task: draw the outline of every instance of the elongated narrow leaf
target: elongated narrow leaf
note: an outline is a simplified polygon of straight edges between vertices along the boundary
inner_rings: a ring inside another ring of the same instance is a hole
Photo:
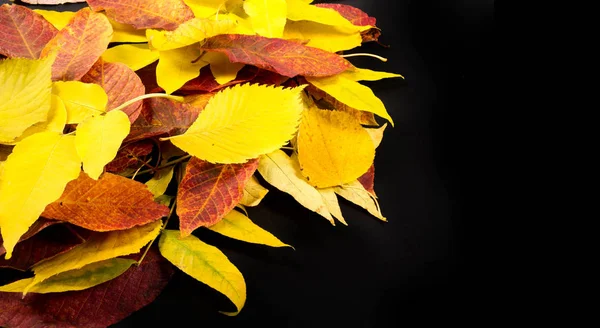
[[[174,92],[190,80],[200,75],[200,69],[209,64],[199,59],[202,53],[197,46],[189,46],[181,48],[159,52],[159,62],[156,71],[158,85],[162,88],[169,94]]]
[[[22,6],[5,4],[0,7],[0,54],[10,57],[17,57],[34,59],[38,59],[42,50],[45,46],[56,34],[59,31],[54,27],[40,15],[28,8]]]
[[[243,163],[262,154],[269,153],[282,146],[292,137],[296,130],[303,106],[300,99],[300,93],[304,87],[289,89],[244,84],[225,89],[217,94],[209,100],[208,104],[185,134],[170,138],[171,142],[178,147],[196,157],[212,163]]]
[[[230,315],[236,315],[240,312],[244,305],[246,300],[246,285],[243,277],[241,273],[228,259],[219,249],[204,243],[194,236],[189,236],[181,239],[178,231],[174,230],[164,230],[159,241],[159,248],[162,255],[173,264],[187,274],[213,288],[229,298],[237,308],[236,312],[224,313]]]
[[[270,233],[255,224],[245,215],[237,211],[234,210],[229,213],[218,223],[209,227],[209,229],[227,237],[251,243],[264,245],[274,247],[292,247],[282,242]]]
[[[323,188],[318,190],[321,195],[326,206],[331,215],[345,225],[348,225],[343,216],[338,202],[337,197],[333,188]]]
[[[61,197],[47,207],[43,213],[44,217],[65,221],[85,228],[90,230],[99,231],[124,230],[158,220],[168,214],[168,208],[153,201],[154,197],[144,184],[127,178],[108,173],[104,174],[97,182],[82,172],[79,178],[69,183]]]
[[[259,204],[269,191],[269,190],[265,188],[260,184],[255,176],[252,176],[246,183],[243,192],[243,196],[240,202],[241,205],[250,207],[259,205]]]
[[[355,204],[367,210],[371,214],[377,218],[383,221],[388,221],[382,214],[378,206],[373,197],[363,186],[359,181],[354,181],[354,182],[337,187],[335,187],[335,193]]]
[[[61,80],[66,81],[79,80],[93,65],[100,56],[107,48],[113,32],[112,27],[107,19],[104,15],[92,12],[89,8],[79,10],[73,18],[42,50],[41,55],[45,56],[57,50],[58,54],[53,66],[52,73],[52,78],[56,81]]]
[[[106,111],[106,106],[108,102],[108,98],[106,93],[100,85],[89,83],[84,83],[77,81],[72,81],[64,82],[60,81],[52,83],[52,93],[60,98],[64,103],[67,113],[67,124],[73,124],[80,123],[89,117],[101,115]]]
[[[319,77],[335,75],[353,67],[350,63],[338,55],[319,49],[306,46],[292,41],[255,36],[241,35],[219,35],[208,39],[200,48],[207,51],[215,51],[227,54],[230,61],[253,65],[265,69],[273,71],[288,77],[293,77],[298,75]]]
[[[213,36],[230,32],[235,26],[235,22],[227,19],[222,19],[216,20],[201,18],[194,18],[182,24],[173,31],[146,30],[146,35],[150,45],[154,49],[162,51],[171,50],[194,44],[205,39]]]
[[[291,195],[304,207],[321,215],[334,224],[334,221],[320,193],[303,178],[298,163],[289,157],[280,149],[275,152],[261,156],[258,167],[258,170],[266,181],[278,189]]]
[[[289,20],[296,21],[310,21],[322,24],[343,28],[352,32],[359,32],[361,28],[358,28],[345,18],[338,12],[329,8],[320,7],[308,4],[301,0],[286,0],[288,4],[287,17]]]
[[[387,78],[403,78],[403,76],[398,74],[385,72],[375,71],[367,69],[358,68],[354,68],[346,71],[340,74],[339,76],[355,81],[375,81]]]
[[[287,5],[286,0],[245,0],[243,6],[245,11],[250,18],[250,21],[254,30],[259,35],[272,38],[279,38],[282,36],[284,27],[286,23]]]
[[[330,52],[335,52],[347,50],[360,46],[362,42],[362,38],[359,32],[355,31],[351,31],[338,27],[325,25],[309,21],[289,21],[286,25],[283,37],[286,39],[293,39],[306,41],[306,46],[317,48]]]
[[[159,52],[149,49],[148,44],[144,43],[142,44],[123,44],[112,47],[104,52],[101,57],[105,61],[111,63],[122,63],[134,71],[139,70],[155,62],[159,59]]]
[[[67,11],[61,12],[52,10],[34,9],[33,11],[41,15],[51,24],[58,30],[60,30],[64,28],[74,16],[76,12]]]
[[[157,28],[168,30],[173,30],[182,23],[194,17],[193,13],[187,5],[181,0],[164,0],[160,1],[148,0],[130,0],[126,1],[114,0],[87,0],[87,2],[94,11],[105,11],[108,17],[118,22],[131,25],[138,29]]]
[[[244,164],[212,164],[193,157],[187,165],[185,174],[179,186],[177,198],[177,213],[180,219],[180,229],[183,237],[188,236],[194,230],[201,226],[209,226],[218,222],[238,204],[242,197],[245,184],[255,171],[258,163],[254,160]]]
[[[79,175],[81,163],[75,148],[74,136],[67,135],[63,136],[53,132],[41,132],[28,137],[19,143],[5,162],[0,179],[0,227],[6,251],[6,260],[11,258],[14,247],[20,238],[38,218],[48,204],[59,198],[68,182],[75,179]]]

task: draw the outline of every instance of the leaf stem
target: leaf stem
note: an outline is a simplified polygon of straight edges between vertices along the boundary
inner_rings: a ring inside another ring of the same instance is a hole
[[[165,98],[177,101],[181,100],[180,99],[180,97],[166,94],[158,93],[152,93],[150,94],[146,94],[132,99],[111,110],[121,110],[133,104],[138,101],[141,101],[145,99],[154,98]]]
[[[184,161],[192,157],[191,155],[187,155],[166,163],[162,165],[152,169],[148,169],[143,171],[136,172],[134,175],[135,176],[138,174],[142,174],[151,173],[164,168],[169,167]]]
[[[387,62],[388,60],[388,59],[377,55],[366,53],[356,53],[352,54],[342,55],[340,56],[345,58],[352,57],[364,56],[376,58],[384,62]]]
[[[159,237],[162,232],[166,227],[169,221],[173,215],[176,203],[176,199],[174,199],[172,204],[170,210],[169,214],[166,220],[163,224],[161,228],[160,233],[155,236],[153,240],[149,243],[145,250],[143,254],[136,264],[138,266],[140,266],[156,239]]]

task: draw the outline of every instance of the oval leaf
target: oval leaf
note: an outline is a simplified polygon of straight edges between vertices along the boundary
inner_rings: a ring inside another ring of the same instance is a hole
[[[10,57],[18,57],[34,59],[38,59],[42,50],[45,46],[59,31],[40,15],[28,8],[23,6],[5,4],[0,7],[0,54]]]
[[[272,38],[279,38],[282,36],[284,27],[286,23],[287,4],[285,0],[246,0],[243,4],[244,9],[248,16],[254,30],[259,35]]]
[[[251,243],[264,245],[274,247],[291,247],[291,246],[283,243],[269,232],[261,228],[255,224],[245,215],[237,211],[234,210],[229,213],[218,223],[209,227],[209,229],[227,237]]]
[[[137,29],[158,28],[169,30],[173,30],[182,23],[194,17],[190,8],[181,0],[163,0],[159,1],[149,0],[130,0],[126,1],[116,0],[87,0],[87,2],[94,11],[105,11],[108,17],[120,23],[128,24],[133,26]]]
[[[105,112],[108,101],[107,95],[103,88],[96,84],[88,83],[84,83],[77,81],[71,81],[63,82],[59,81],[52,84],[52,93],[60,98],[64,103],[67,113],[67,124],[75,124],[80,123],[90,117],[99,115]]]

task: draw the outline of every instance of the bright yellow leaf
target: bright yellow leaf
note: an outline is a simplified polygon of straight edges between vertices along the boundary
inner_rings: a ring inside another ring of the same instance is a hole
[[[101,86],[97,84],[87,83],[76,81],[61,81],[53,83],[52,93],[60,98],[64,103],[67,113],[67,124],[75,124],[80,123],[89,117],[101,115],[106,111],[106,106],[108,102],[107,94]]]
[[[328,110],[322,110],[316,107],[311,107],[304,111],[297,139],[298,157],[303,176],[305,176],[310,184],[319,188],[325,188],[340,185],[354,181],[366,172],[372,164],[375,156],[375,148],[368,132],[349,114],[345,112]]]
[[[51,106],[51,90],[52,86],[51,75],[51,69],[55,56],[49,56],[40,60],[34,60],[19,58],[5,59],[0,61],[0,143],[11,143],[29,127],[35,124],[46,120]]]
[[[326,25],[334,26],[342,28],[350,32],[359,32],[370,28],[368,25],[363,27],[354,25],[335,10],[327,8],[323,8],[308,4],[304,1],[300,0],[287,0],[287,19],[294,21],[310,21]]]
[[[263,187],[255,176],[252,176],[246,183],[244,187],[242,200],[240,202],[241,205],[250,207],[259,205],[259,204],[269,191],[269,190]]]
[[[38,218],[46,206],[59,198],[64,190],[67,183],[79,177],[81,162],[75,148],[75,137],[71,135],[61,135],[54,132],[40,132],[24,139],[15,146],[12,153],[5,162],[0,182],[0,228],[6,250],[6,259],[10,259],[14,247],[19,239]]]
[[[341,223],[347,226],[347,223],[343,217],[339,203],[337,197],[333,188],[323,188],[318,190],[321,195],[328,210],[334,218],[338,219]]]
[[[287,4],[285,0],[246,0],[242,6],[247,14],[255,32],[261,36],[273,38],[282,38],[284,27],[286,23]]]
[[[394,123],[383,103],[373,92],[370,88],[350,79],[344,77],[339,75],[319,78],[311,77],[305,77],[309,82],[318,88],[335,98],[342,103],[355,109],[365,111],[371,112],[389,121],[393,127]]]
[[[136,261],[128,259],[115,258],[87,265],[82,268],[61,273],[46,280],[32,287],[28,292],[41,294],[84,290],[96,286],[113,279],[119,276],[128,270]],[[34,280],[34,278],[28,278],[0,287],[0,292],[8,292],[23,293],[26,289]]]
[[[143,43],[147,42],[146,35],[144,29],[137,29],[130,25],[117,22],[109,18],[108,19],[113,28],[113,35],[110,43]]]
[[[231,63],[227,55],[219,52],[208,52],[202,56],[202,60],[206,62],[210,63],[210,68],[213,75],[218,84],[223,84],[228,83],[236,78],[238,72],[244,67],[244,63]]]
[[[223,219],[213,226],[207,228],[227,237],[250,243],[259,244],[274,247],[293,247],[284,243],[267,231],[254,224],[247,216],[237,211],[233,210],[223,218]]]
[[[330,26],[308,21],[288,21],[285,27],[283,38],[288,39],[295,39],[307,41],[307,46],[318,48],[331,52],[336,52],[356,48],[362,44],[362,38],[360,32],[356,31],[350,31],[334,26]]]
[[[335,224],[320,193],[304,179],[301,173],[300,168],[298,163],[289,157],[281,150],[277,150],[271,153],[261,156],[258,167],[258,170],[266,181],[278,189],[289,194],[295,198],[297,202],[308,209],[317,213],[324,217],[333,224]]]
[[[158,51],[151,50],[146,42],[142,44],[126,44],[120,45],[107,49],[101,56],[104,61],[113,63],[118,62],[123,63],[131,69],[136,71],[151,64],[160,58]]]
[[[353,181],[351,183],[336,187],[334,187],[335,193],[355,204],[367,210],[371,214],[377,218],[383,221],[387,221],[387,219],[383,216],[377,203],[375,198],[367,191],[359,181]]]
[[[173,166],[157,171],[153,177],[145,183],[148,188],[155,198],[162,196],[167,191],[168,186],[172,179],[174,170],[174,166]]]
[[[69,11],[60,12],[56,11],[50,10],[35,9],[34,11],[42,16],[56,28],[61,31],[69,22],[75,14],[75,12]]]
[[[92,179],[97,180],[104,170],[104,166],[114,159],[123,141],[130,131],[130,122],[127,114],[119,110],[114,110],[107,113],[103,116],[90,117],[77,126],[75,143],[77,151],[83,163],[83,169]]]
[[[167,94],[170,94],[177,90],[187,82],[199,76],[201,68],[207,65],[207,63],[199,59],[202,54],[198,46],[192,45],[186,47],[159,52],[159,62],[156,71],[158,85],[164,89]]]
[[[217,17],[212,18],[210,19],[229,20],[234,22],[234,28],[228,33],[232,34],[251,35],[256,35],[256,34],[249,19],[241,17],[231,12],[225,14],[221,14]]]
[[[185,4],[189,6],[192,11],[197,18],[206,18],[212,16],[220,10],[225,8],[225,2],[228,0],[184,0]]]
[[[25,292],[31,291],[31,288],[49,278],[61,273],[82,268],[90,264],[122,256],[138,253],[139,250],[157,237],[162,227],[162,221],[159,220],[148,224],[126,230],[106,232],[95,232],[83,243],[77,246],[69,251],[43,261],[35,265],[32,269],[35,274],[34,279],[26,288]]]
[[[162,51],[170,50],[187,46],[198,42],[210,37],[231,32],[235,26],[234,22],[230,20],[221,18],[218,21],[204,18],[195,18],[182,24],[172,31],[157,30],[151,29],[146,30],[146,35],[151,48]]]
[[[364,129],[367,131],[371,138],[376,149],[381,144],[383,137],[384,132],[387,126],[386,122],[384,125],[378,128],[370,128]]]
[[[192,155],[206,161],[213,163],[243,163],[249,160],[278,149],[290,140],[296,131],[303,107],[300,95],[305,86],[289,88],[244,84],[224,89],[211,98],[205,109],[201,112],[196,120],[184,134],[169,138],[173,144]]]
[[[222,312],[228,315],[236,315],[240,312],[244,305],[246,300],[246,285],[243,277],[241,273],[228,259],[220,250],[201,241],[196,237],[192,235],[184,238],[180,238],[180,231],[176,230],[164,230],[159,241],[159,248],[162,255],[174,265],[190,276],[218,291],[229,298],[237,308],[237,312]]]
[[[398,74],[371,70],[367,69],[358,68],[354,68],[348,70],[341,73],[340,76],[354,81],[375,81],[387,78],[404,78],[403,76]]]
[[[51,95],[51,108],[48,114],[48,117],[46,121],[35,124],[24,131],[22,135],[15,140],[15,144],[20,141],[27,137],[39,132],[48,131],[59,133],[62,133],[66,124],[67,120],[67,113],[66,108],[64,104],[60,98],[54,95]]]

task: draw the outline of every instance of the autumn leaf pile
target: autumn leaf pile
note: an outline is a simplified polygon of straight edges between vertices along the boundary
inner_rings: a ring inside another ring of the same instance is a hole
[[[315,4],[304,0],[87,0],[89,6],[76,12],[58,12],[13,5],[0,6],[0,268],[25,271],[24,277],[0,287],[0,327],[56,326],[99,327],[113,324],[154,300],[177,268],[228,297],[235,306],[225,314],[236,315],[246,302],[246,287],[243,276],[221,251],[191,234],[198,229],[208,229],[233,239],[275,247],[290,247],[249,220],[246,207],[257,206],[270,191],[280,190],[330,222],[345,223],[337,197],[348,199],[384,222],[373,187],[375,153],[387,124],[379,125],[374,116],[393,123],[382,102],[361,82],[401,76],[354,67],[343,53],[380,37],[375,19],[355,7],[336,4]]]

